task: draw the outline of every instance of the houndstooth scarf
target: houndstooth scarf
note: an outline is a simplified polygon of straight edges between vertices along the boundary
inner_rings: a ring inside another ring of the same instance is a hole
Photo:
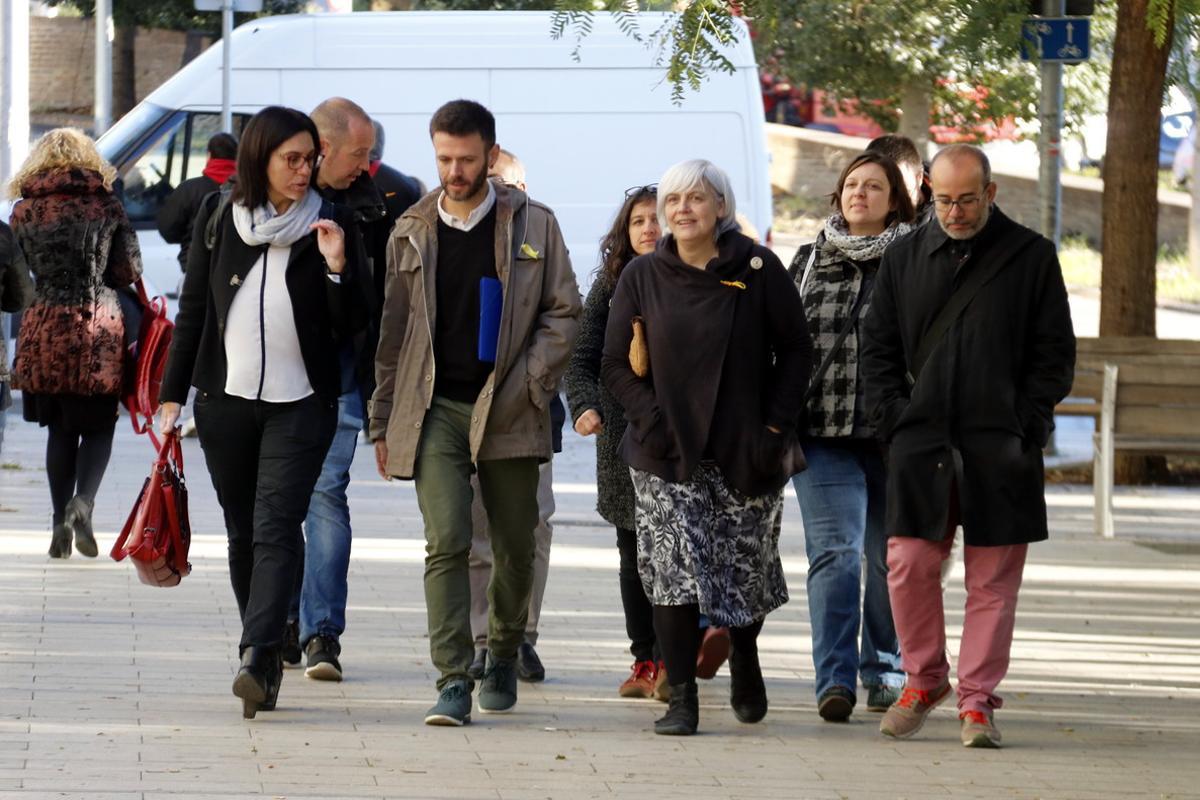
[[[813,364],[822,364],[840,332],[847,324],[867,272],[873,273],[885,249],[898,238],[913,228],[908,223],[895,223],[880,234],[873,236],[853,236],[849,234],[845,220],[839,213],[826,219],[824,229],[812,247],[815,252],[798,253],[808,264],[797,278],[813,344]],[[859,422],[859,431],[855,431],[855,411],[861,404],[862,387],[857,379],[858,357],[858,326],[848,334],[806,407],[806,433],[811,436],[842,437],[868,433]],[[864,303],[858,318],[860,324],[868,310],[869,298]]]
[[[881,258],[884,251],[892,242],[912,229],[910,223],[898,222],[885,229],[882,233],[868,236],[856,236],[849,233],[848,226],[841,213],[835,213],[826,219],[822,232],[824,241],[819,260],[825,263],[831,263],[834,259],[858,262]]]

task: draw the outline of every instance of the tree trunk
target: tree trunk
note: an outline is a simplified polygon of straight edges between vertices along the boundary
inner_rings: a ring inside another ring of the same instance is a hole
[[[918,79],[904,85],[901,95],[901,115],[898,133],[911,139],[916,145],[923,158],[928,157],[930,119],[932,115],[932,85],[930,81]]]
[[[1173,26],[1173,11],[1166,24],[1167,38],[1162,47],[1157,46],[1146,24],[1148,0],[1119,0],[1112,60],[1106,153],[1103,166],[1104,190],[1102,201],[1102,256],[1100,336],[1156,336],[1156,272],[1158,208],[1157,191],[1160,115]],[[1117,482],[1143,482],[1149,473],[1146,459],[1124,456],[1116,460]]]
[[[130,111],[137,103],[136,84],[136,66],[135,49],[137,30],[136,25],[116,25],[114,35],[113,60],[113,118],[114,122]]]
[[[1189,267],[1193,275],[1200,279],[1200,182],[1197,175],[1197,167],[1200,163],[1200,135],[1194,134],[1192,138],[1192,166],[1191,173],[1187,178],[1191,203],[1188,220],[1188,245]],[[1195,96],[1190,96],[1195,121],[1192,126],[1200,124],[1200,104]],[[1200,134],[1200,129],[1195,133]]]

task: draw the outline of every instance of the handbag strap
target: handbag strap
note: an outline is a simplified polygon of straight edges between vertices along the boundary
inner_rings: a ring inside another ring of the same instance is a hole
[[[984,285],[1027,247],[1039,238],[1035,232],[1026,230],[1027,236],[1015,236],[1003,245],[984,253],[973,269],[954,292],[921,339],[910,364],[906,379],[910,387],[914,385],[933,350]]]

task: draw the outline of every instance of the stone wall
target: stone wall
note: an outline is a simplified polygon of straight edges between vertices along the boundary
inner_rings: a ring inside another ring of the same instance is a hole
[[[820,198],[832,191],[842,170],[850,157],[864,148],[869,140],[826,132],[775,124],[767,124],[768,145],[771,155],[771,184],[790,194],[808,198]],[[1101,237],[1101,197],[1104,185],[1100,179],[1063,175],[1062,227],[1063,235],[1081,235],[1097,245]],[[1009,216],[1034,229],[1039,227],[1038,179],[1035,174],[1017,173],[994,169],[994,179],[998,186],[997,202]],[[1181,250],[1187,250],[1187,218],[1191,204],[1187,193],[1159,190],[1159,242]]]
[[[30,47],[31,113],[38,114],[61,112],[90,112],[93,105],[94,69],[94,30],[92,19],[32,17],[30,21]],[[186,32],[139,28],[135,44],[136,96],[138,102],[178,71],[184,62],[188,36]],[[196,54],[212,43],[212,37],[202,36]]]

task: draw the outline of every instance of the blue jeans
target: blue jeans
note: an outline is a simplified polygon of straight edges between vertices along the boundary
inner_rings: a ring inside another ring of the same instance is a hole
[[[302,645],[318,634],[338,639],[345,629],[345,613],[348,593],[347,579],[352,539],[347,491],[350,479],[349,472],[355,453],[359,432],[362,428],[362,408],[359,390],[355,389],[340,396],[338,425],[312,495],[305,523],[306,540],[305,545],[303,579],[299,594],[300,641]]]
[[[808,563],[807,590],[812,633],[817,697],[836,684],[855,692],[859,674],[865,688],[882,685],[903,686],[905,677],[900,668],[899,644],[892,617],[887,582],[885,518],[886,476],[882,457],[874,446],[844,447],[807,438],[801,443],[809,466],[793,479],[803,518]],[[865,592],[861,591],[865,555]],[[862,645],[857,646],[861,621]]]

